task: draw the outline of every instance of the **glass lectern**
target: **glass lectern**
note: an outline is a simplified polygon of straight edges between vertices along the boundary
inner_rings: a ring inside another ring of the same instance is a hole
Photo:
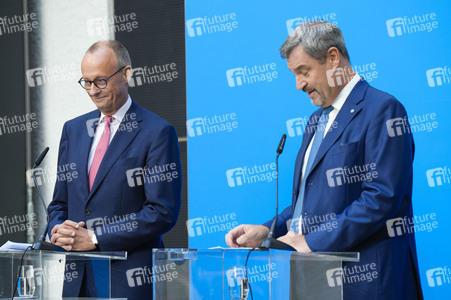
[[[313,253],[305,254],[280,250],[228,249],[153,249],[153,274],[154,300],[219,299],[256,299],[274,299],[278,300],[289,299],[313,299],[318,300],[325,299],[329,300],[342,299],[342,262],[359,262],[359,253]]]
[[[32,250],[27,251],[23,259],[22,268],[19,268],[23,251],[13,250],[8,251],[0,251],[0,300],[5,299],[11,299],[17,279],[17,275],[20,274],[18,292],[14,299],[62,299],[63,282],[75,279],[78,275],[73,264],[76,264],[77,260],[84,260],[89,259],[94,263],[100,263],[107,268],[107,273],[101,281],[109,286],[106,287],[109,293],[110,287],[110,267],[111,260],[127,260],[127,252],[59,252]]]

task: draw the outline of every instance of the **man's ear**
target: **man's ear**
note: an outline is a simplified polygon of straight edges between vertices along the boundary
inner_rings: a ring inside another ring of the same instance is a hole
[[[125,69],[125,74],[127,82],[129,82],[132,76],[132,70],[131,66],[127,65],[124,69]]]
[[[335,47],[330,47],[327,53],[326,63],[332,68],[337,68],[340,64],[340,60],[341,58],[339,50]]]

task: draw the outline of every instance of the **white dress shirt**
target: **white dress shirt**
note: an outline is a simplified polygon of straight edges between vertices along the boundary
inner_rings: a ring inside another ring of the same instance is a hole
[[[360,76],[356,73],[354,77],[348,83],[340,92],[332,105],[334,109],[329,113],[329,118],[326,127],[324,131],[324,137],[326,136],[339,112],[352,90],[358,82],[360,80]],[[316,133],[311,140],[304,157],[302,169],[301,183],[304,178],[305,173],[308,159],[311,151],[312,143],[315,137]]]
[[[131,97],[129,95],[126,103],[121,107],[112,115],[113,119],[110,124],[110,136],[109,143],[111,142],[119,127],[119,126],[132,103]],[[95,132],[93,141],[88,159],[88,175],[94,157],[95,151],[105,128],[105,120],[104,118],[105,116],[102,112]]]

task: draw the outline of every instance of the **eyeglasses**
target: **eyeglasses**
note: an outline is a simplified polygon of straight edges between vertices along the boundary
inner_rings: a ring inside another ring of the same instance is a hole
[[[89,90],[91,89],[93,82],[95,86],[100,89],[105,89],[107,86],[107,81],[110,79],[124,68],[127,66],[123,66],[113,74],[107,78],[105,79],[97,79],[93,81],[85,80],[84,80],[82,76],[78,82],[83,89]]]

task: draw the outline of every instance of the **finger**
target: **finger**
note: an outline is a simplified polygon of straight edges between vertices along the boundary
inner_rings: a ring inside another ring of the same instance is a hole
[[[56,244],[58,236],[57,234],[52,234],[51,240],[50,240],[52,244]]]
[[[280,236],[282,237],[277,238],[277,240],[281,241],[287,244],[288,244],[289,237],[286,235],[284,236]]]
[[[67,251],[68,251],[72,250],[73,246],[71,245],[65,244],[58,241],[53,244],[57,246],[58,246],[66,250]]]
[[[225,240],[227,245],[230,247],[232,247],[231,239],[230,237],[230,233],[227,233],[225,236]]]
[[[64,246],[59,246],[62,248],[66,250],[67,251],[71,251],[72,250],[72,246],[70,245],[66,245]]]
[[[231,232],[229,232],[226,236],[226,242],[229,247],[234,248],[236,248],[240,247],[236,244],[236,240]]]
[[[248,242],[249,238],[248,240],[248,234],[244,234],[240,236],[236,239],[236,244],[239,246],[246,246]]]
[[[75,236],[75,230],[74,232],[73,228],[69,229],[67,227],[63,227],[61,228],[57,231],[57,235],[58,234],[62,236],[72,237]]]
[[[52,235],[57,232],[57,230],[62,226],[59,224],[57,225],[56,225],[52,228],[51,232],[51,236]]]
[[[231,230],[226,236],[226,241],[229,246],[229,247],[236,248],[240,246],[237,243],[237,238],[238,238],[245,233],[243,229],[243,225],[239,225]]]
[[[86,223],[85,225],[85,222],[81,221],[77,224],[79,224],[79,227],[85,227]]]
[[[75,240],[72,238],[63,237],[59,237],[58,239],[57,237],[57,243],[64,245],[70,245],[74,244]]]
[[[65,225],[70,226],[76,229],[78,229],[79,225],[79,223],[69,220],[67,220],[62,224]]]

